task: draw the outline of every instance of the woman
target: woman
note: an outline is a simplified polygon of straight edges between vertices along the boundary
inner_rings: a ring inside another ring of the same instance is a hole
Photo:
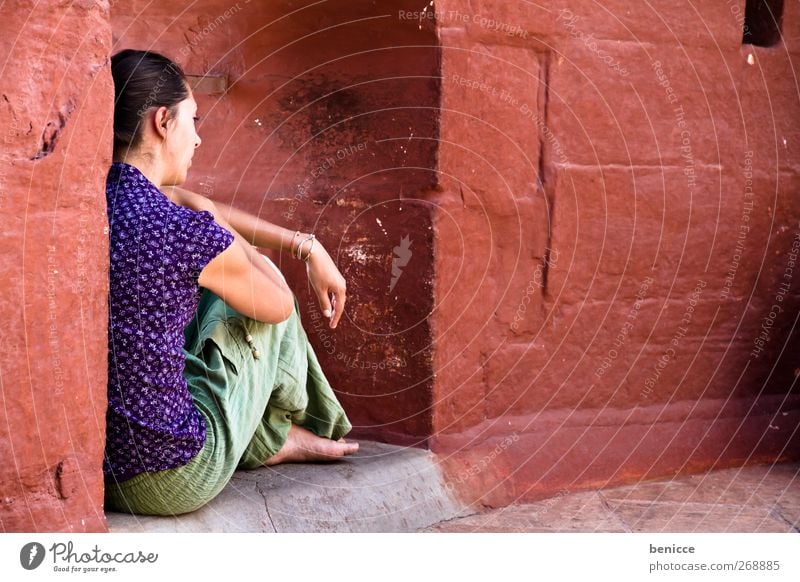
[[[333,460],[356,452],[358,445],[341,438],[352,428],[321,369],[300,323],[296,300],[276,266],[250,244],[287,251],[307,263],[309,278],[332,329],[337,325],[345,304],[345,282],[321,243],[309,235],[280,228],[175,186],[185,181],[194,151],[201,141],[195,128],[197,105],[180,67],[160,54],[126,49],[112,57],[112,73],[115,85],[114,160],[106,181],[110,237],[109,398],[105,463],[107,509],[141,514],[172,515],[193,511],[219,494],[237,468],[247,469],[286,462]]]

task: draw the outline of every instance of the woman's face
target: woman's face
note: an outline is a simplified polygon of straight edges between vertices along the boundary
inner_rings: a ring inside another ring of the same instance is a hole
[[[189,167],[196,148],[202,143],[196,129],[197,104],[190,90],[189,96],[177,105],[177,115],[167,121],[166,136],[162,148],[162,159],[166,169],[162,186],[183,184],[187,179]]]

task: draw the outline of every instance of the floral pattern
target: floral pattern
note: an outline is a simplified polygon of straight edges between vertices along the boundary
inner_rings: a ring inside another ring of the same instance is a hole
[[[198,278],[203,268],[234,241],[233,235],[215,222],[211,212],[193,210],[175,204],[136,167],[122,162],[113,162],[108,174],[106,190],[110,235],[110,270],[107,437],[103,469],[107,478],[123,481],[145,471],[153,472],[185,465],[203,448],[206,435],[205,421],[193,403],[184,374],[184,330],[195,313],[201,293]]]

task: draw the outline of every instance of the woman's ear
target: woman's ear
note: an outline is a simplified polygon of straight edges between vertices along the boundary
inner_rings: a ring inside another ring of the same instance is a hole
[[[168,108],[164,106],[159,106],[156,111],[153,122],[154,122],[154,128],[158,135],[159,135],[163,138],[166,138],[167,130],[167,124],[169,120],[169,112]]]

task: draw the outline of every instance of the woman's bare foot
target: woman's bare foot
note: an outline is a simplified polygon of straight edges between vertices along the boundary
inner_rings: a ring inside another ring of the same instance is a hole
[[[278,452],[267,460],[265,464],[267,466],[288,462],[331,461],[356,452],[359,447],[358,443],[349,443],[342,438],[337,441],[317,436],[312,432],[297,425],[291,424],[287,440]]]

